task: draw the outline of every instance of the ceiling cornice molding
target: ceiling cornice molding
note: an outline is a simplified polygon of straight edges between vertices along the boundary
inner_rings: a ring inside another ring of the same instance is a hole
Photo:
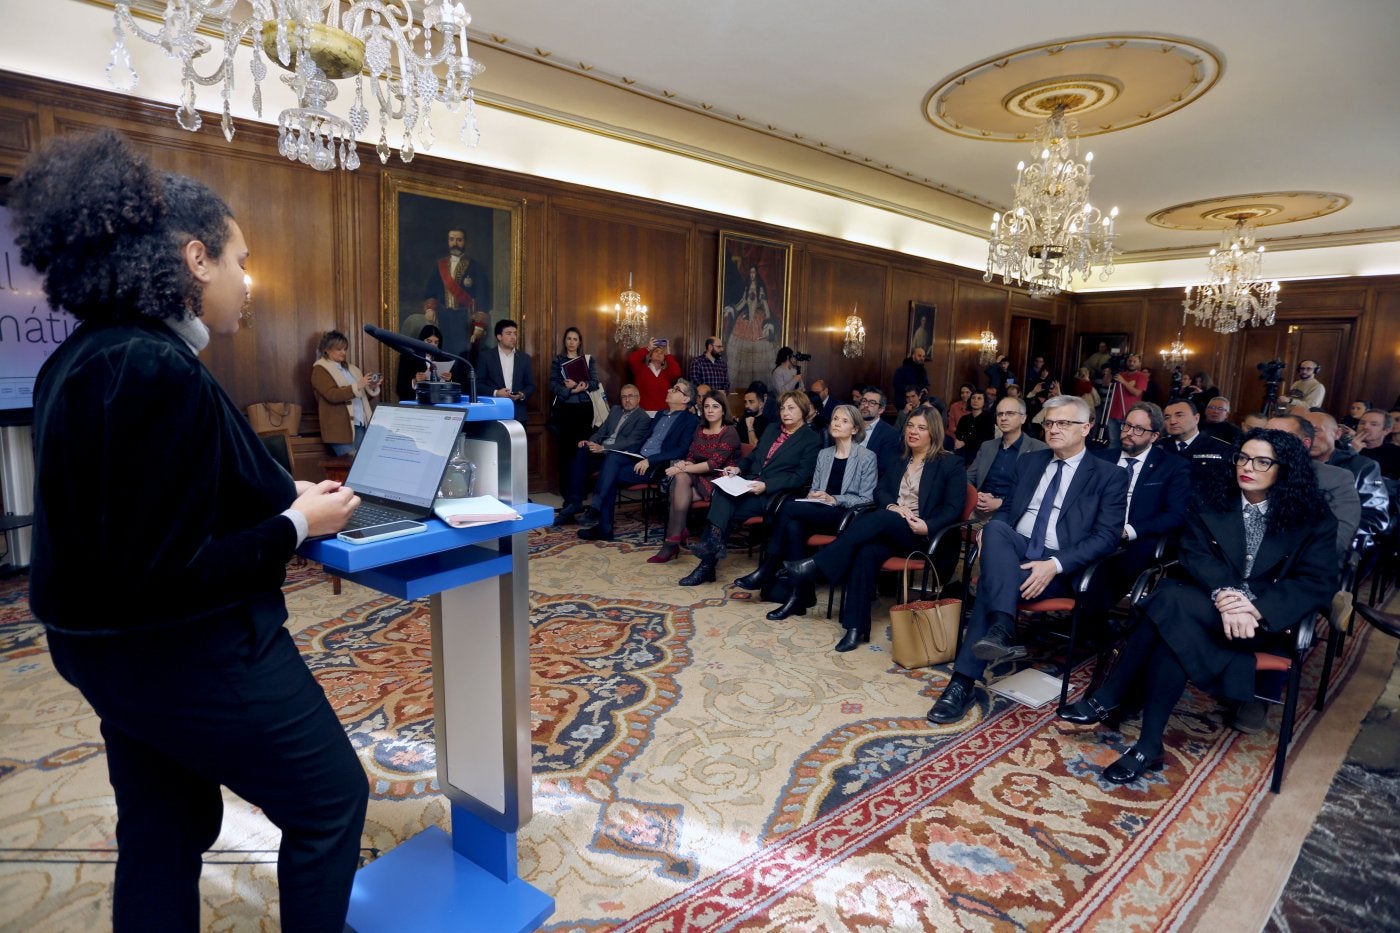
[[[1400,239],[1400,226],[1385,227],[1355,230],[1324,234],[1297,235],[1291,237],[1255,238],[1258,244],[1267,246],[1270,253],[1275,253],[1299,250],[1353,246],[1392,242]],[[1178,247],[1130,251],[1115,257],[1115,264],[1153,262],[1168,260],[1201,258],[1219,245],[1217,239],[1208,243]]]

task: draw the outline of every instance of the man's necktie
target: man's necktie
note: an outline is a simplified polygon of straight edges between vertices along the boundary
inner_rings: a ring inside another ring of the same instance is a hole
[[[1177,441],[1177,448],[1178,452],[1185,452],[1187,448],[1187,444],[1182,441]]]
[[[1131,489],[1134,475],[1134,471],[1138,461],[1134,458],[1127,458],[1124,463],[1123,466],[1128,475],[1128,483],[1129,489]]]
[[[1039,560],[1044,557],[1047,531],[1060,484],[1064,461],[1058,459],[1054,461],[1055,471],[1041,501],[1032,530],[1025,556],[1027,560]]]

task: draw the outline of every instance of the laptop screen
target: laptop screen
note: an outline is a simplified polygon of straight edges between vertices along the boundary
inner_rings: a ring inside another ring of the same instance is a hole
[[[345,482],[358,494],[425,509],[432,505],[465,415],[465,410],[384,405],[375,410]]]

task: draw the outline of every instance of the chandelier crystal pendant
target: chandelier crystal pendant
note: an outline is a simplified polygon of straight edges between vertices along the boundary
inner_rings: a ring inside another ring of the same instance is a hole
[[[1211,251],[1208,258],[1210,281],[1204,285],[1187,287],[1183,307],[1185,313],[1190,315],[1202,326],[1223,334],[1232,333],[1243,327],[1273,325],[1279,296],[1278,281],[1266,282],[1261,277],[1264,246],[1255,247],[1255,231],[1244,216],[1236,216],[1236,225],[1223,234],[1220,247]]]
[[[844,341],[842,353],[845,358],[852,359],[862,357],[865,350],[865,343],[866,331],[863,321],[858,312],[858,305],[854,305],[851,315],[847,316],[844,329]]]
[[[625,350],[640,346],[648,342],[648,309],[642,302],[640,294],[633,289],[632,273],[629,273],[628,288],[619,295],[619,303],[615,305],[616,317],[615,342],[623,343]]]
[[[979,365],[988,366],[997,360],[999,341],[988,324],[979,336]]]
[[[1159,350],[1163,366],[1168,369],[1173,369],[1185,366],[1189,359],[1191,352],[1184,342],[1185,313],[1183,313],[1182,323],[1174,340],[1169,347]]]
[[[230,102],[235,82],[234,57],[246,38],[252,47],[253,110],[262,117],[261,82],[268,76],[264,55],[289,73],[280,78],[295,94],[298,105],[279,114],[279,152],[323,172],[337,166],[350,171],[360,166],[354,140],[370,126],[364,87],[366,80],[378,104],[380,134],[376,149],[382,163],[389,158],[388,123],[401,122],[400,159],[410,163],[417,148],[430,149],[435,141],[429,110],[434,101],[445,105],[449,113],[462,113],[460,137],[464,145],[473,146],[479,141],[471,82],[484,68],[468,55],[467,27],[472,19],[462,4],[447,0],[351,0],[342,7],[340,0],[251,0],[251,15],[238,22],[232,18],[247,8],[233,0],[166,0],[162,26],[157,32],[146,31],[132,18],[130,0],[116,0],[114,42],[107,70],[108,80],[120,90],[131,91],[138,82],[124,39],[127,33],[158,46],[181,65],[182,90],[176,120],[186,130],[197,131],[203,122],[196,108],[196,86],[221,86],[223,134],[230,142],[235,134]],[[344,117],[327,108],[339,93],[333,81],[351,77],[355,80],[354,100]],[[196,31],[206,25],[223,34],[220,51]],[[211,53],[212,69],[203,75],[196,68],[196,61]]]
[[[1065,104],[1057,104],[1046,123],[1037,128],[1039,159],[1031,164],[1018,163],[1013,206],[1006,214],[994,213],[984,282],[990,282],[999,269],[1004,283],[1025,284],[1034,298],[1050,297],[1068,288],[1075,273],[1088,282],[1094,266],[1103,266],[1098,277],[1105,281],[1113,272],[1116,206],[1106,215],[1088,202],[1088,189],[1093,177],[1090,167],[1094,155],[1087,153],[1083,164],[1076,161],[1078,143],[1069,136],[1078,126],[1065,116]]]

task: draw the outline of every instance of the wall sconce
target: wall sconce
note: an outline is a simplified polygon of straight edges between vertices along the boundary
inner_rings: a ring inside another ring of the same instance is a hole
[[[990,329],[989,322],[980,334],[979,341],[979,363],[985,367],[996,361],[999,342],[995,335]]]
[[[865,349],[865,340],[866,330],[858,311],[858,304],[853,307],[853,313],[846,318],[844,333],[844,343],[842,351],[844,358],[853,359],[863,356]]]
[[[254,317],[251,302],[252,277],[246,272],[243,277],[245,286],[245,301],[240,311],[239,322],[240,329],[251,329],[254,325]]]
[[[645,344],[648,340],[648,308],[642,304],[640,294],[633,289],[632,275],[629,271],[628,288],[620,294],[620,301],[615,307],[616,318],[615,341],[623,344],[624,348],[629,349]]]

